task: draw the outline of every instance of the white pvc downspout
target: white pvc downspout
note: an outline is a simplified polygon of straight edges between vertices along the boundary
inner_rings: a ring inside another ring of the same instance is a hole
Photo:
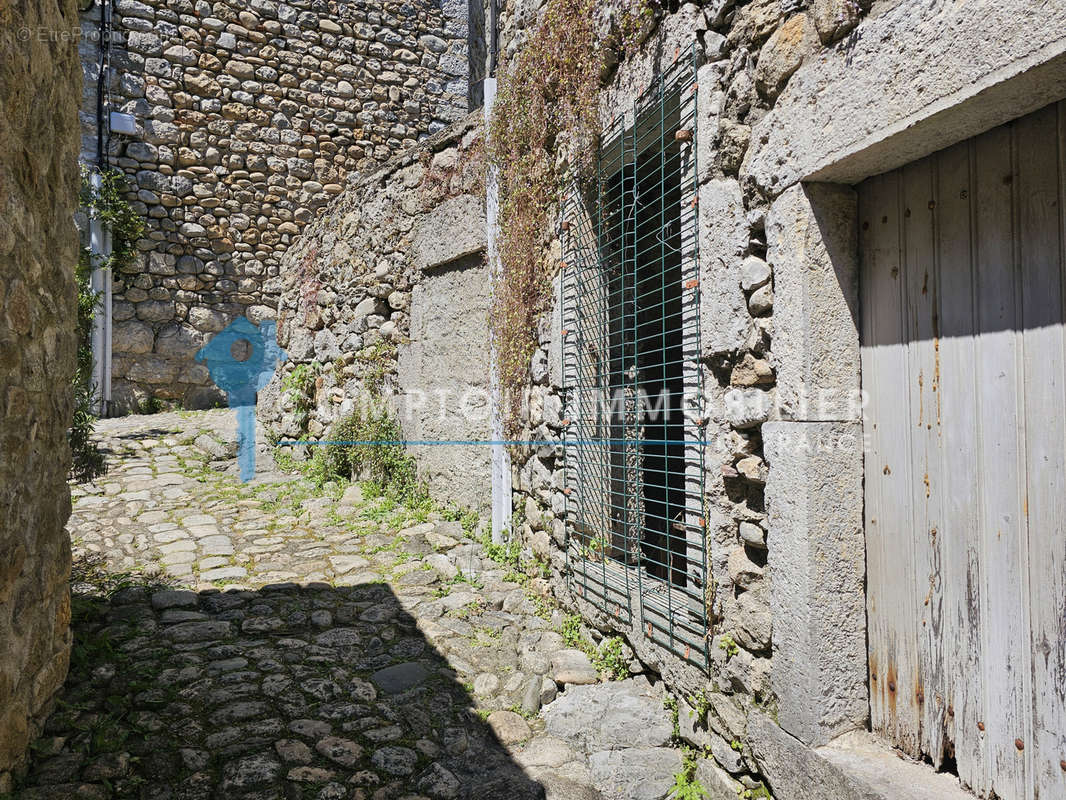
[[[491,464],[492,486],[492,541],[499,545],[505,542],[505,531],[510,531],[512,512],[512,489],[510,456],[504,443],[501,382],[497,367],[495,339],[490,338],[491,430],[492,442]],[[499,266],[497,246],[498,226],[498,184],[496,168],[490,166],[486,181],[486,231],[487,255],[493,286],[499,278]],[[495,101],[497,84],[495,76],[490,75],[484,82],[486,137],[490,128],[492,109]]]
[[[111,234],[97,217],[89,219],[90,231],[90,250],[93,267],[90,280],[90,287],[97,299],[92,329],[91,346],[93,357],[93,368],[91,380],[91,387],[95,400],[94,404],[97,415],[102,417],[107,415],[111,398],[112,294],[112,277],[109,270],[100,266],[111,254]],[[98,192],[101,186],[101,177],[98,172],[91,175],[91,186]]]

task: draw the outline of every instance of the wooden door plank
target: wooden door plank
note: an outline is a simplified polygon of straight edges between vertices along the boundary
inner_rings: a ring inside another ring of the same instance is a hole
[[[867,332],[863,349],[863,386],[868,395],[864,431],[871,439],[866,456],[867,495],[866,516],[871,585],[869,590],[871,715],[874,728],[911,753],[918,750],[918,718],[912,701],[917,659],[914,625],[912,541],[909,492],[910,470],[908,439],[900,432],[909,430],[908,393],[901,376],[908,374],[900,232],[900,176],[895,173],[873,179],[863,196],[864,278],[867,301],[865,308]]]
[[[984,786],[1011,800],[1024,798],[1025,764],[1017,758],[1012,731],[1024,724],[1028,699],[1025,677],[1028,661],[1028,637],[1018,618],[1021,601],[1021,577],[1024,537],[1024,455],[1022,451],[1021,386],[1021,323],[1013,240],[1013,179],[1012,132],[1005,126],[986,133],[975,141],[975,264],[980,357],[974,365],[978,392],[978,469],[983,477],[980,510],[982,561],[981,607],[983,651],[982,680],[974,691],[984,691],[987,709],[968,736],[984,743],[988,761]]]
[[[977,730],[977,722],[985,717],[984,696],[981,690],[982,625],[980,603],[980,545],[977,398],[974,364],[978,361],[976,334],[971,214],[973,142],[963,142],[938,154],[936,212],[937,219],[939,335],[935,343],[938,350],[937,373],[934,388],[937,406],[938,447],[941,461],[941,511],[938,540],[941,549],[939,626],[943,663],[940,686],[926,693],[927,723],[942,725],[945,751],[953,752],[961,781],[981,793],[987,788],[987,767],[982,739]]]
[[[866,476],[864,495],[864,525],[866,544],[868,643],[868,683],[870,698],[871,729],[886,734],[888,727],[888,710],[879,668],[886,662],[886,624],[882,617],[885,596],[884,547],[880,517],[880,480],[874,476],[880,474],[883,458],[880,429],[876,415],[880,403],[873,390],[879,368],[877,347],[882,338],[893,339],[887,332],[878,336],[879,329],[887,327],[882,304],[878,300],[886,285],[885,273],[893,268],[886,265],[885,238],[880,219],[887,204],[884,175],[869,179],[862,186],[858,198],[860,273],[860,336],[863,391],[867,395],[863,408],[864,472]]]
[[[946,709],[926,700],[943,693],[942,590],[939,503],[944,490],[940,474],[940,459],[937,439],[940,414],[936,385],[939,378],[935,227],[935,157],[929,157],[902,168],[903,192],[904,285],[908,371],[904,380],[909,396],[909,455],[911,466],[909,489],[915,582],[909,587],[916,616],[914,620],[917,645],[917,663],[913,678],[899,684],[897,703],[911,705],[919,723],[918,751],[908,751],[915,756],[927,755],[938,768],[942,759],[942,721]]]
[[[1035,541],[1030,526],[1030,543],[1033,620],[1034,664],[1034,741],[1033,765],[1037,796],[1041,798],[1066,797],[1066,538],[1063,534],[1061,510],[1055,521],[1057,526]],[[1064,298],[1062,308],[1066,308],[1066,175],[1066,101],[1057,104],[1058,205],[1059,217],[1059,275]],[[1060,501],[1062,489],[1063,468],[1061,460],[1056,475]],[[1060,390],[1057,420],[1062,420],[1066,403]],[[1066,450],[1066,441],[1057,441],[1060,458]],[[1060,326],[1066,336],[1066,327]]]
[[[1063,547],[1066,510],[1066,465],[1063,460],[1066,431],[1063,378],[1066,365],[1063,336],[1060,180],[1058,110],[1052,105],[1017,122],[1018,159],[1019,239],[1024,315],[1024,347],[1027,492],[1029,617],[1032,634],[1032,733],[1018,733],[1026,749],[1017,755],[1026,759],[1033,785],[1029,797],[1066,798],[1066,783],[1060,761],[1066,759],[1063,694],[1066,690],[1066,655],[1064,651],[1066,585]]]
[[[881,347],[897,342],[899,314],[879,300],[895,286],[890,277],[892,270],[898,271],[898,250],[895,258],[888,246],[887,224],[880,221],[895,193],[888,188],[886,176],[877,176],[864,183],[858,199],[858,214],[860,235],[861,353],[863,390],[867,397],[863,407],[864,464],[865,483],[864,522],[866,538],[868,639],[868,679],[872,730],[889,735],[890,719],[882,669],[887,662],[887,623],[883,616],[886,603],[885,549],[880,515],[881,489],[880,475],[884,461],[881,427],[877,420],[880,399],[874,390],[879,383]]]

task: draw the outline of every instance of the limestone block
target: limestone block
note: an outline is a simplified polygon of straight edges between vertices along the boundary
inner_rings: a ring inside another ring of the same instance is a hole
[[[697,159],[698,179],[701,184],[712,175],[720,127],[724,122],[721,117],[725,96],[720,87],[726,62],[716,62],[702,65],[697,72],[697,82],[699,89],[697,96],[696,125]]]
[[[175,305],[173,301],[158,301],[152,300],[150,301],[141,302],[136,305],[136,314],[139,319],[151,322],[160,322],[169,320],[173,318],[175,311]]]
[[[730,577],[734,584],[742,588],[749,588],[753,582],[761,579],[763,575],[763,569],[751,561],[747,556],[744,547],[739,547],[730,552],[728,563]]]
[[[769,265],[762,259],[756,256],[748,256],[743,263],[741,273],[741,286],[746,292],[760,287],[770,280],[772,273]]]
[[[193,362],[194,363],[186,363],[180,372],[177,379],[179,383],[203,385],[202,384],[210,384],[210,372],[205,364]]]
[[[221,86],[217,80],[216,81],[210,72],[202,72],[195,74],[188,74],[184,77],[186,90],[203,97],[218,97],[221,93]]]
[[[751,353],[746,353],[743,359],[733,368],[730,379],[731,385],[741,387],[746,387],[769,384],[773,382],[774,378],[773,372],[767,360],[755,358]]]
[[[972,800],[973,796],[959,785],[958,778],[948,773],[936,773],[929,764],[899,758],[898,753],[877,737],[865,731],[853,731],[839,737],[827,745],[812,750],[790,735],[761,712],[754,712],[751,719],[749,743],[765,777],[773,787],[774,797],[780,800],[808,800],[811,786],[817,786],[819,800],[923,800],[930,797],[939,800]]]
[[[162,385],[171,383],[176,379],[181,363],[164,357],[152,356],[142,356],[132,361],[125,374],[130,381],[154,385]]]
[[[551,735],[574,743],[588,752],[636,747],[654,748],[667,745],[672,735],[672,722],[669,714],[663,706],[661,698],[634,681],[599,683],[592,681],[592,685],[571,686],[549,707],[543,712],[547,732]],[[582,654],[578,651],[564,650],[559,652]]]
[[[131,31],[127,36],[126,45],[128,50],[145,55],[155,55],[163,53],[163,48],[162,41],[158,35],[151,32]]]
[[[765,391],[758,389],[742,389],[736,388],[729,391],[725,394],[724,401],[726,418],[730,425],[741,430],[749,429],[761,424],[769,419],[774,411],[775,394],[771,391]]]
[[[116,12],[122,16],[138,18],[148,20],[154,20],[155,16],[155,8],[138,0],[117,0],[115,7]]]
[[[773,784],[776,796],[786,800],[800,800],[807,797],[811,786],[817,786],[820,797],[830,800],[873,800],[877,796],[866,793],[819,758],[800,741],[789,734],[763,713],[757,711],[752,714],[750,728],[750,745],[764,773]]]
[[[336,337],[332,331],[328,329],[324,329],[317,332],[314,339],[314,350],[316,359],[324,363],[330,362],[340,357],[341,353]]]
[[[146,162],[154,162],[158,154],[158,150],[156,146],[148,143],[132,141],[126,145],[126,153],[129,158],[135,159]]]
[[[713,734],[708,730],[706,714],[701,716],[698,711],[689,704],[684,697],[678,697],[677,701],[678,719],[678,728],[680,737],[691,745],[701,749],[710,747]]]
[[[486,227],[483,197],[471,195],[461,195],[446,200],[416,222],[412,246],[416,266],[420,269],[432,269],[484,251],[486,244]]]
[[[733,779],[710,758],[699,759],[693,777],[703,786],[707,800],[734,800],[742,793],[743,786]]]
[[[163,50],[163,55],[168,61],[186,66],[192,66],[196,65],[198,58],[196,52],[184,45],[174,45]]]
[[[773,621],[764,585],[756,584],[739,595],[735,601],[736,641],[743,647],[750,650],[760,652],[767,650],[771,644]],[[730,616],[729,604],[727,601],[726,616]]]
[[[191,360],[204,341],[203,334],[188,324],[179,324],[166,325],[160,332],[157,339],[155,349],[158,354],[162,355],[186,358]]]
[[[195,328],[200,331],[214,333],[222,330],[228,322],[228,315],[220,311],[200,306],[190,308],[188,315],[189,323]]]
[[[742,521],[739,526],[739,534],[742,541],[749,546],[760,549],[766,549],[766,533],[761,527],[752,522]]]
[[[720,124],[719,137],[717,144],[718,150],[717,155],[718,163],[723,171],[729,174],[736,174],[744,160],[749,145],[751,132],[750,126],[730,120],[722,120]]]
[[[145,323],[132,320],[116,323],[112,330],[112,343],[113,351],[122,353],[139,354],[151,352],[154,344],[154,333],[151,326]]]
[[[769,285],[764,285],[754,292],[749,298],[748,304],[749,310],[753,317],[758,317],[769,313],[773,309],[774,297],[773,287]]]
[[[783,4],[778,0],[756,0],[738,9],[730,31],[730,39],[735,42],[742,42],[751,41],[757,44],[767,39],[777,27],[783,15]],[[712,13],[707,13],[709,19],[716,15]]]
[[[810,14],[815,28],[822,43],[828,45],[841,38],[849,32],[858,24],[863,10],[869,7],[871,0],[813,0],[810,7]]]
[[[178,126],[173,123],[154,120],[149,119],[144,122],[144,136],[146,141],[152,144],[171,144],[178,142],[180,133]]]
[[[699,188],[699,206],[701,242],[700,251],[701,328],[704,354],[708,356],[737,351],[744,346],[751,324],[745,297],[741,288],[741,269],[749,238],[741,188],[735,180],[710,180]]]
[[[777,370],[779,401],[783,418],[799,420],[859,420],[859,341],[857,325],[857,203],[855,191],[848,187],[826,184],[810,184],[789,189],[772,204],[766,219],[768,255],[775,276],[773,360]]]
[[[482,441],[489,438],[488,318],[490,299],[487,265],[476,263],[465,269],[438,270],[425,275],[412,291],[410,306],[410,342],[400,347],[397,368],[399,383],[405,394],[403,402],[409,412],[403,422],[405,434],[412,439]],[[446,448],[428,446],[411,449],[420,462],[420,474],[437,494],[469,508],[485,508],[490,480],[489,448],[476,446],[461,448],[463,458],[459,459]]]
[[[867,716],[866,660],[865,553],[863,530],[863,477],[860,423],[825,423],[776,422],[763,425],[764,452],[770,469],[766,487],[771,611],[773,618],[773,688],[779,699],[779,719],[783,728],[807,744],[822,744],[841,732],[864,724]]]
[[[801,13],[792,17],[773,33],[761,49],[755,74],[756,87],[766,97],[772,100],[781,92],[790,77],[800,66],[804,58],[816,48],[818,42],[814,27],[806,15]]]
[[[609,797],[624,797],[633,800],[657,800],[664,797],[669,793],[674,782],[674,777],[681,768],[681,752],[675,748],[632,748],[627,750],[613,750],[594,753],[590,756],[589,763],[594,785]]]

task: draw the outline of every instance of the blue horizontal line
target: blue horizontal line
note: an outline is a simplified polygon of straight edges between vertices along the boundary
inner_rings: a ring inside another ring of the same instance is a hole
[[[397,445],[408,446],[492,446],[496,445],[513,446],[590,446],[639,444],[644,445],[713,445],[712,441],[700,440],[605,439],[600,440],[565,440],[559,441],[537,440],[350,440],[285,440],[277,442],[277,446],[393,446]]]

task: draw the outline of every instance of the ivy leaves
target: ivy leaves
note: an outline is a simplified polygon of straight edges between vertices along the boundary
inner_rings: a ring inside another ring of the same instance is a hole
[[[82,164],[80,205],[90,219],[100,221],[111,236],[111,253],[93,266],[119,270],[132,264],[137,255],[137,242],[144,234],[145,222],[126,201],[124,196],[128,189],[126,178],[122,172],[112,169],[99,171],[99,186],[94,186],[94,173]]]

